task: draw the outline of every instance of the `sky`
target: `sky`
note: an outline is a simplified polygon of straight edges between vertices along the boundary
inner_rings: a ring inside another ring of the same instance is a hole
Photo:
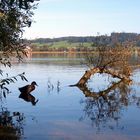
[[[140,33],[140,0],[40,0],[38,7],[34,12],[33,20],[35,21],[30,28],[26,28],[23,37],[28,39],[43,38],[52,38],[68,36],[88,36],[105,35],[110,35],[110,33],[115,32],[129,32]]]

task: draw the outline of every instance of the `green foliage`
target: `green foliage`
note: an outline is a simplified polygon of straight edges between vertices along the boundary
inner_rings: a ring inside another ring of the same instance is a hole
[[[140,34],[132,33],[111,33],[111,35],[110,36],[104,35],[98,36],[94,36],[76,37],[72,36],[68,37],[52,38],[54,39],[48,38],[40,38],[32,40],[28,40],[31,42],[31,46],[34,46],[33,49],[37,50],[41,49],[39,50],[44,51],[42,50],[46,51],[49,47],[49,49],[53,48],[55,49],[66,48],[64,49],[76,48],[78,50],[83,50],[84,47],[92,48],[93,50],[97,48],[99,46],[109,46],[113,47],[117,44],[121,44],[125,47],[131,46],[132,48],[136,46],[140,46],[139,44],[140,40]]]
[[[23,134],[23,127],[25,118],[23,113],[17,112],[11,112],[6,109],[8,108],[2,107],[1,106],[0,113],[0,139],[3,140],[19,140]]]
[[[11,93],[10,92],[8,88],[6,86],[10,84],[11,83],[15,83],[18,79],[19,78],[24,81],[28,81],[25,76],[25,72],[22,73],[15,76],[9,77],[7,73],[6,75],[8,76],[5,78],[0,80],[0,94],[1,96],[0,97],[2,97],[6,98],[7,94]],[[2,73],[1,71],[1,74],[3,77]]]
[[[91,49],[94,47],[90,46],[93,44],[89,42],[79,43],[81,42],[70,43],[66,41],[58,41],[60,42],[46,43],[32,43],[31,46],[34,52],[35,51],[71,51],[69,50],[74,51],[86,51],[87,49]]]
[[[22,36],[24,29],[24,27],[29,27],[31,26],[33,13],[32,10],[33,10],[37,7],[36,6],[35,4],[29,4],[34,1],[28,0],[29,1],[17,0],[1,0],[0,5],[0,51],[2,52],[0,55],[0,62],[5,65],[10,63],[10,59],[9,59],[13,52],[16,52],[16,57],[20,60],[22,59],[21,54],[18,52],[22,52],[25,56],[25,52],[24,49],[25,47],[23,43]],[[4,61],[5,60],[7,61]]]
[[[33,10],[36,9],[37,4],[33,3],[37,0],[0,0],[0,64],[11,67],[11,58],[14,57],[21,61],[23,57],[23,55],[26,55],[26,52],[24,50],[25,46],[23,43],[22,37],[24,30],[25,27],[30,27],[32,22],[32,16],[34,15]],[[8,77],[8,74],[6,78],[1,78],[0,81],[0,91],[3,96],[6,97],[6,94],[9,93],[9,89],[6,86],[6,84],[15,83],[13,82],[17,81],[17,77],[19,77],[23,80],[27,81],[27,80],[24,75],[26,74],[24,73],[11,77]],[[2,77],[2,71],[0,68],[0,73]]]
[[[11,6],[15,4],[15,3],[18,4],[19,8],[24,9],[28,9],[29,7],[29,3],[33,3],[34,1],[38,1],[36,0],[10,0],[10,4]]]

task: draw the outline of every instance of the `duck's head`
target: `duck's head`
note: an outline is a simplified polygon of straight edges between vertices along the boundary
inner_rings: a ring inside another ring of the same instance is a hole
[[[36,82],[34,80],[31,84],[31,85],[35,85],[38,86]]]

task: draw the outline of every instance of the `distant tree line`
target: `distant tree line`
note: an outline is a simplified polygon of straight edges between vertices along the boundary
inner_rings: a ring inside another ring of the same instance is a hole
[[[62,41],[66,41],[70,43],[74,43],[78,42],[82,43],[87,42],[95,42],[107,44],[113,44],[117,42],[119,43],[130,42],[135,42],[139,47],[140,45],[140,34],[134,33],[111,33],[111,35],[109,36],[105,35],[97,36],[91,36],[79,37],[71,36],[67,37],[53,38],[39,38],[32,40],[28,40],[32,43],[50,43]]]
[[[33,50],[44,51],[67,51],[71,50],[82,51],[86,51],[88,47],[91,47],[94,51],[97,46],[115,46],[116,44],[120,44],[124,46],[124,47],[128,47],[128,46],[133,48],[134,47],[140,47],[140,34],[134,33],[127,33],[121,32],[123,33],[117,33],[113,32],[109,37],[108,35],[92,36],[79,37],[71,36],[67,37],[51,38],[39,38],[32,40],[25,40],[25,42],[30,42]],[[66,46],[58,47],[54,47],[54,43],[58,43],[59,42],[65,42],[70,45],[72,46],[68,47]],[[84,43],[89,43],[89,46],[87,47],[86,45],[85,47]],[[76,43],[79,45],[74,46],[70,44]],[[38,45],[39,44],[41,45]]]

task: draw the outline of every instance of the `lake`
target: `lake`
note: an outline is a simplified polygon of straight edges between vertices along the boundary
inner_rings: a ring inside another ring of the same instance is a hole
[[[87,68],[85,65],[82,65],[83,59],[81,55],[71,55],[63,54],[55,55],[37,54],[32,56],[32,58],[25,59],[23,63],[18,64],[14,62],[12,68],[3,68],[5,72],[9,73],[9,76],[15,75],[19,73],[25,72],[28,82],[19,79],[16,83],[9,84],[8,87],[11,92],[4,98],[1,94],[1,112],[7,113],[10,116],[12,116],[12,123],[16,130],[16,134],[19,135],[20,139],[33,140],[95,140],[140,140],[140,77],[139,79],[140,72],[139,68],[134,70],[132,76],[133,82],[127,85],[122,83],[118,83],[113,90],[112,90],[104,97],[96,98],[87,96],[82,90],[76,87],[69,87],[69,85],[75,84],[80,78],[84,73]],[[112,81],[111,77],[104,75],[97,74],[92,77],[88,84],[89,90],[94,91],[101,91],[111,86],[109,81]],[[18,88],[23,86],[32,82],[32,81],[36,81],[38,85],[34,91],[33,90],[31,98],[32,102],[19,98],[20,93]]]

